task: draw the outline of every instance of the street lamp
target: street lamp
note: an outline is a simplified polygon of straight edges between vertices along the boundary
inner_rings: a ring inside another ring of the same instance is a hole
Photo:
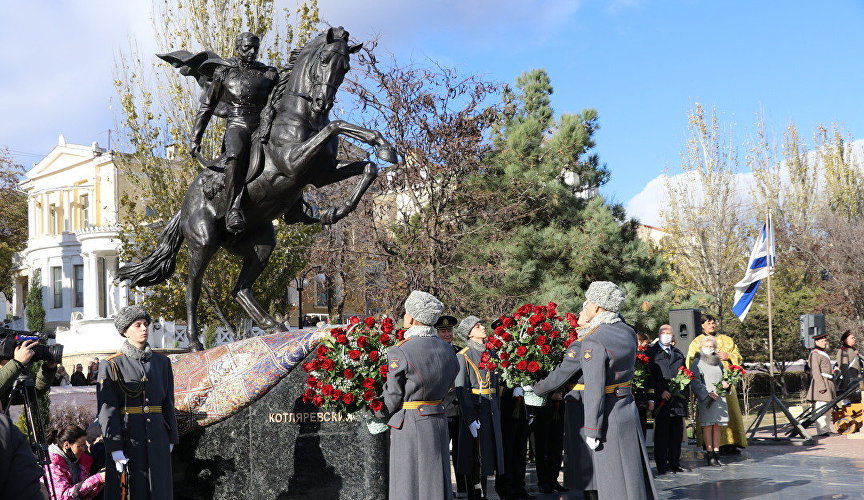
[[[296,288],[298,292],[298,328],[303,328],[303,306],[302,295],[306,278],[309,272],[314,271],[320,271],[323,266],[313,266],[298,276],[294,278]]]

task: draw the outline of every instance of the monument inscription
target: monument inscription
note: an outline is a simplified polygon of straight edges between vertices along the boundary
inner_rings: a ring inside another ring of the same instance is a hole
[[[306,373],[301,370],[293,370],[267,394],[226,420],[185,434],[174,453],[175,499],[248,499],[272,500],[307,499],[325,500],[349,499],[387,500],[388,433],[371,435],[362,419],[320,409],[302,401]]]

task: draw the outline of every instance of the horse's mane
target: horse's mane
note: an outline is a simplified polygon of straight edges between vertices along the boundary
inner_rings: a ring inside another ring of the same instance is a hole
[[[326,33],[322,33],[309,42],[304,47],[292,49],[289,55],[286,67],[270,95],[269,102],[262,112],[262,116],[260,130],[264,137],[270,136],[269,135],[273,120],[277,114],[277,110],[283,96],[284,92],[296,66],[296,63],[301,53],[308,49],[311,52],[317,51],[320,46],[319,39],[326,38]]]

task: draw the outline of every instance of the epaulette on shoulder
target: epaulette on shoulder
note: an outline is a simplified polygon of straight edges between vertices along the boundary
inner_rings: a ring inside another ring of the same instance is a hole
[[[117,357],[122,355],[123,354],[119,352],[112,355],[107,358],[106,357],[106,361],[109,361]]]
[[[402,340],[395,344],[396,347],[400,347],[401,346],[413,338],[414,337],[409,337]]]
[[[458,354],[462,355],[466,353],[469,349],[469,347],[465,346],[467,347],[465,347],[456,354]]]

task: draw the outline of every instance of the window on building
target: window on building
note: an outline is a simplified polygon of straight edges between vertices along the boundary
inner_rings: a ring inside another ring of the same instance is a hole
[[[73,265],[73,290],[74,302],[73,307],[83,307],[84,289],[84,278],[83,265]]]
[[[89,226],[89,197],[86,193],[80,196],[81,216],[81,220],[82,228],[85,228]]]
[[[53,295],[53,308],[63,308],[62,293],[62,284],[63,286],[62,277],[62,268],[58,266],[51,268],[52,285]]]

